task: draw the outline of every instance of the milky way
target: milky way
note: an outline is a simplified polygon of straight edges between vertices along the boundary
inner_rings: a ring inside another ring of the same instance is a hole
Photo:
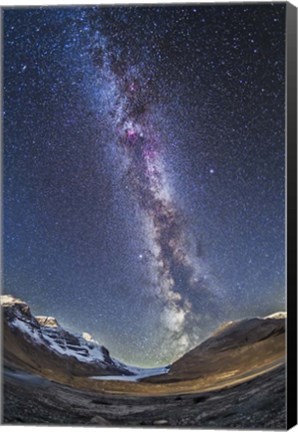
[[[241,6],[97,7],[6,9],[4,15],[4,290],[29,302],[34,313],[53,315],[65,326],[78,331],[87,331],[108,347],[113,355],[131,363],[151,366],[171,361],[201,341],[224,321],[245,316],[269,314],[284,307],[284,53],[285,18],[283,4]]]
[[[182,215],[176,207],[173,199],[174,191],[170,188],[164,166],[166,162],[161,156],[162,142],[151,123],[150,112],[155,109],[147,90],[150,76],[146,78],[146,72],[140,73],[136,65],[126,65],[121,52],[116,55],[109,47],[105,38],[105,43],[101,45],[97,41],[91,49],[94,66],[100,69],[106,89],[112,100],[109,117],[117,149],[120,153],[123,170],[124,185],[127,185],[135,200],[135,204],[139,210],[139,216],[145,229],[144,234],[147,247],[145,251],[147,269],[150,274],[150,283],[145,289],[159,300],[163,307],[160,318],[160,325],[167,330],[164,343],[175,343],[176,354],[182,354],[200,340],[200,329],[203,325],[192,312],[192,304],[186,293],[188,289],[193,289],[202,300],[201,308],[204,309],[204,304],[209,303],[209,310],[220,312],[220,307],[216,308],[216,298],[203,279],[203,264],[191,249],[191,242],[186,237]]]

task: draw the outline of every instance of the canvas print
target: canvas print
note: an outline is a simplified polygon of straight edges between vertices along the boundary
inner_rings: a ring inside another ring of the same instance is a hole
[[[285,298],[285,106],[286,2],[244,4],[204,4],[26,7],[2,7],[3,43],[3,288],[2,292],[3,372],[2,423],[11,424],[94,426],[134,426],[257,429],[280,429],[286,427],[285,369],[285,325],[287,316]]]

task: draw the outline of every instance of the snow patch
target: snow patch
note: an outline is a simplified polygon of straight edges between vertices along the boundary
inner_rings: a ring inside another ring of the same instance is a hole
[[[74,357],[81,362],[93,363],[99,361],[104,361],[104,356],[101,347],[98,345],[93,344],[93,348],[90,348],[87,344],[77,346],[78,351],[76,351],[69,346],[67,344],[64,340],[62,345],[58,344],[53,338],[43,334],[43,336],[49,344],[51,349],[64,356],[70,356]],[[79,352],[83,350],[87,352],[83,354]]]
[[[60,343],[59,343],[54,339],[59,337],[59,333],[51,331],[51,336],[39,329],[35,329],[31,324],[16,318],[10,323],[14,328],[18,328],[21,332],[32,340],[36,343],[40,345],[44,345],[57,353],[61,355],[66,356],[74,357],[81,362],[87,363],[104,362],[104,355],[101,346],[95,342],[89,343],[87,344],[85,340],[82,337],[80,341],[84,342],[76,346],[73,350],[71,346],[67,345],[66,341],[62,339]],[[74,350],[77,349],[78,351]]]
[[[15,328],[17,328],[24,334],[28,336],[34,341],[39,344],[42,344],[43,342],[41,338],[41,336],[38,330],[31,327],[30,324],[29,324],[24,321],[17,319],[13,319],[15,320],[11,321],[11,325]]]

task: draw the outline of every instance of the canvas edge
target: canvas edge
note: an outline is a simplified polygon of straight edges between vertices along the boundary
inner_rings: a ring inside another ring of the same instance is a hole
[[[286,408],[287,416],[287,429],[294,427],[297,423],[297,8],[289,2],[286,5],[286,169],[286,182],[287,190],[286,213],[286,242],[287,246],[286,257],[287,279],[287,360],[286,388],[287,404]]]

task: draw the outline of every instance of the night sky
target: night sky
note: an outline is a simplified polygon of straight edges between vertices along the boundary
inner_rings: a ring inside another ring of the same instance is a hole
[[[284,227],[285,195],[285,112],[285,3],[266,4],[185,6],[13,8],[4,8],[3,160],[4,182],[4,291],[25,300],[35,314],[54,315],[62,325],[77,332],[87,331],[108,348],[113,356],[132,364],[151,366],[170,362],[197,344],[224,321],[255,315],[265,315],[285,308]]]

